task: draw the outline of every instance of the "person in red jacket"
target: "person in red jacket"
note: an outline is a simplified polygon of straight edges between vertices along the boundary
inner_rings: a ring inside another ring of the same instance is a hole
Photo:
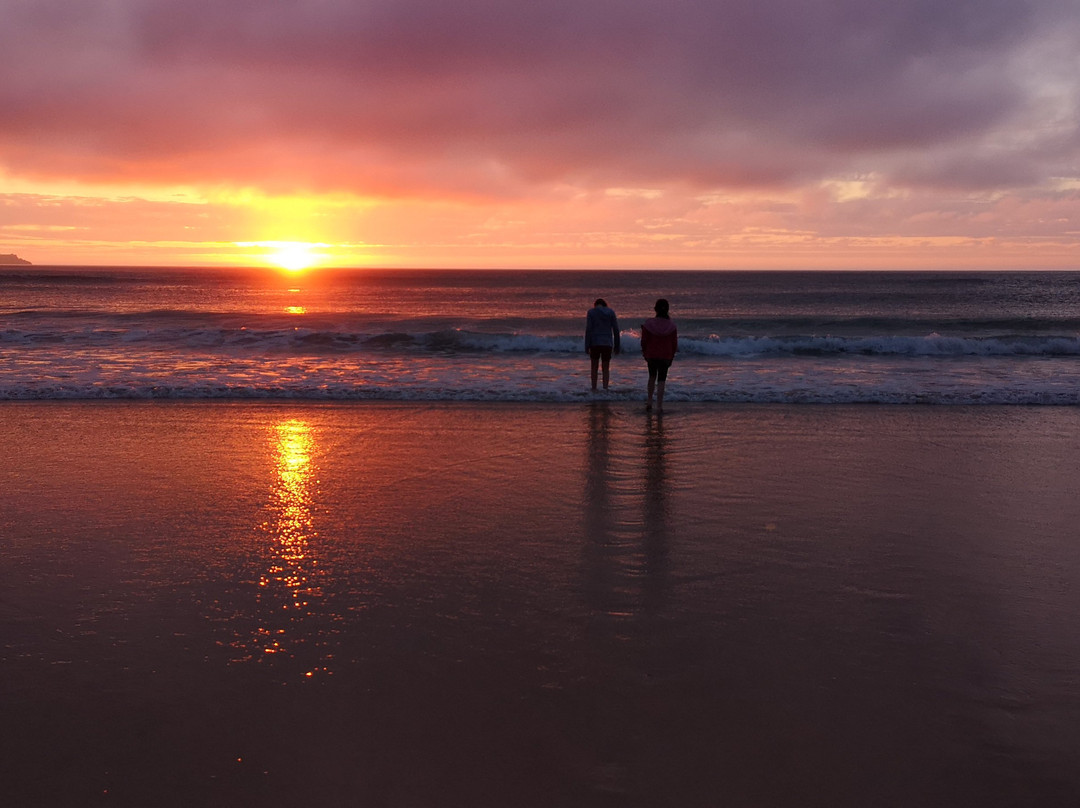
[[[665,299],[657,299],[654,308],[656,316],[645,321],[641,326],[641,349],[648,366],[648,399],[646,409],[651,411],[655,388],[658,411],[662,411],[665,386],[668,371],[678,349],[676,324],[669,317],[669,302]]]

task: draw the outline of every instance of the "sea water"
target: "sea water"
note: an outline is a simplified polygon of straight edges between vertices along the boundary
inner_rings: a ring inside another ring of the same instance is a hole
[[[1080,404],[1080,272],[805,272],[326,270],[290,275],[263,269],[17,268],[0,270],[0,399],[214,398],[328,400],[582,401],[592,398],[583,343],[584,315],[596,297],[603,297],[618,313],[624,353],[614,361],[612,390],[600,396],[625,401],[640,398],[645,372],[639,353],[640,326],[658,296],[667,298],[679,330],[679,352],[668,386],[668,401],[713,402],[1013,404]]]

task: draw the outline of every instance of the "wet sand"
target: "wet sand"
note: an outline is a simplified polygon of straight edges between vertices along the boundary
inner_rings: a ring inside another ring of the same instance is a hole
[[[34,806],[713,806],[1073,806],[1080,798],[1080,498],[1080,412],[1072,408],[677,406],[658,419],[630,405],[110,403],[0,404],[7,454],[0,476],[0,777],[6,804]]]

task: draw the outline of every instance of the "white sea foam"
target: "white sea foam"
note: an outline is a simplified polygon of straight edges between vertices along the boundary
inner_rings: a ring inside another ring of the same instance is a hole
[[[598,399],[639,403],[644,393],[645,367],[639,358],[615,360],[612,391],[597,393],[589,391],[587,359],[511,363],[471,362],[464,357],[446,363],[374,362],[342,366],[335,361],[216,363],[206,359],[179,367],[164,356],[103,366],[68,364],[28,380],[8,371],[0,372],[0,400],[121,399],[281,399],[327,401],[395,400],[400,401],[580,402]],[[839,404],[977,404],[1080,405],[1080,386],[1075,374],[1013,372],[962,369],[954,374],[942,374],[934,363],[907,366],[902,372],[893,364],[855,369],[826,359],[809,365],[790,362],[777,368],[754,361],[713,364],[676,361],[668,381],[667,396],[669,402]]]
[[[31,346],[57,343],[75,346],[141,345],[160,348],[214,348],[252,352],[330,352],[411,351],[505,353],[580,353],[584,347],[580,336],[521,333],[488,333],[455,329],[426,332],[392,330],[375,332],[324,330],[296,327],[282,329],[226,328],[126,328],[94,328],[35,330],[6,329],[0,333],[0,345]],[[934,333],[923,336],[872,335],[859,337],[839,336],[680,336],[679,351],[684,356],[734,357],[812,355],[924,356],[929,357],[970,356],[1080,356],[1080,335],[945,336]],[[622,334],[623,352],[636,354],[640,349],[639,335],[631,330]]]

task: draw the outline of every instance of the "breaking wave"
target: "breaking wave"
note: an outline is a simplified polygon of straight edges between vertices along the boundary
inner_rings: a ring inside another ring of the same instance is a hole
[[[8,329],[0,332],[0,346],[70,345],[82,348],[133,345],[161,349],[214,349],[245,353],[344,353],[377,351],[388,352],[485,353],[581,353],[581,336],[516,333],[487,333],[457,329],[429,331],[386,330],[375,333],[305,328],[191,328],[97,327],[77,328]],[[952,356],[1080,356],[1080,334],[1040,335],[956,336],[933,333],[923,336],[832,336],[828,335],[680,337],[681,356],[738,357],[854,355],[947,357]],[[640,348],[637,333],[623,334],[623,351],[635,352]]]

